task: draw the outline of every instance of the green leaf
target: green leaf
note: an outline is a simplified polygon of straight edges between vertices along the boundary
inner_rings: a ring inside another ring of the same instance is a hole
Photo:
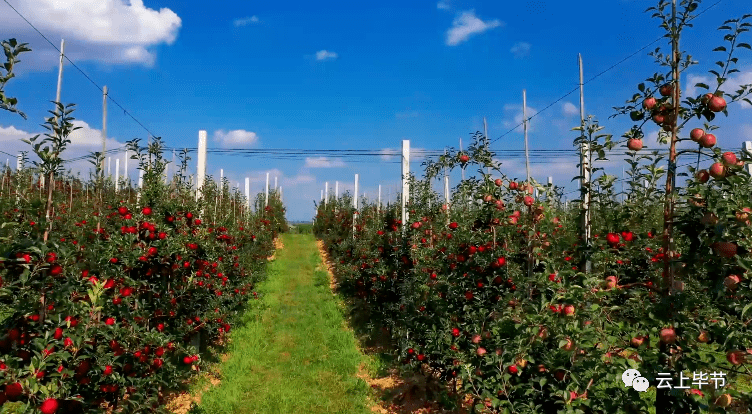
[[[715,52],[719,51],[724,52],[726,51],[726,48],[723,46],[719,46],[721,47],[718,47],[712,50]]]
[[[744,315],[748,312],[751,307],[752,309],[752,303],[748,303],[743,309],[741,313],[741,316],[744,317]]]
[[[709,89],[709,86],[703,83],[698,83],[694,86],[698,88]]]
[[[737,46],[737,47],[744,48],[752,50],[752,47],[747,43],[739,43]]]

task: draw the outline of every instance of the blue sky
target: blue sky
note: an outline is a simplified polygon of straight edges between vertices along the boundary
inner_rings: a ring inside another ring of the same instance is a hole
[[[66,54],[100,86],[107,85],[113,98],[170,147],[197,147],[198,130],[208,130],[210,148],[370,149],[387,153],[409,138],[412,148],[438,150],[464,142],[488,120],[489,137],[495,139],[522,121],[522,89],[526,89],[529,116],[541,110],[578,85],[577,53],[583,53],[586,81],[661,36],[657,22],[643,12],[654,0],[492,2],[488,1],[276,2],[214,2],[210,4],[172,0],[7,0],[56,45],[66,39]],[[290,220],[309,220],[326,181],[340,180],[340,191],[352,188],[354,173],[360,174],[360,188],[375,199],[378,184],[393,196],[401,176],[397,157],[374,157],[356,162],[335,157],[288,160],[209,153],[207,173],[217,178],[221,167],[234,184],[250,176],[254,193],[263,189],[266,171],[282,185]],[[34,51],[24,55],[6,92],[18,99],[28,121],[10,113],[0,112],[0,148],[11,154],[26,147],[17,140],[38,133],[56,90],[58,57],[56,51],[5,4],[0,1],[0,37],[28,42]],[[612,112],[635,92],[637,83],[659,70],[647,53],[649,48],[585,85],[586,114],[596,115],[607,132],[619,137],[631,126],[625,118],[608,119]],[[748,0],[725,0],[698,18],[681,43],[700,64],[690,69],[681,80],[693,84],[705,77],[720,54],[709,52],[723,40],[716,28],[726,19],[752,12]],[[101,92],[70,64],[65,64],[61,100],[77,104],[76,118],[85,123],[74,139],[71,155],[101,149]],[[572,94],[534,117],[529,130],[530,149],[570,149],[577,134],[570,129],[579,124],[578,94]],[[735,103],[728,119],[717,120],[719,146],[737,151],[752,134],[751,107]],[[576,158],[537,159],[530,171],[541,182],[549,176],[567,191],[575,190]],[[133,138],[147,138],[147,132],[110,102],[108,120],[108,147],[116,147]],[[752,83],[751,53],[740,53],[740,72],[730,79],[732,85]],[[494,150],[524,149],[522,127],[494,143]],[[525,177],[524,160],[501,155],[502,169],[510,177]],[[650,126],[646,146],[658,149],[656,127]],[[614,157],[607,171],[620,175],[624,163]],[[709,8],[715,1],[705,0],[699,10]],[[420,172],[420,157],[411,166]]]

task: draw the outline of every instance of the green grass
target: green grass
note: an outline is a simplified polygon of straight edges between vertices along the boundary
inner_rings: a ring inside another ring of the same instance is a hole
[[[369,361],[357,350],[354,335],[345,325],[338,303],[329,288],[328,277],[321,264],[313,235],[286,234],[281,237],[285,248],[277,253],[277,259],[270,264],[268,280],[259,286],[261,299],[253,301],[241,324],[233,331],[229,347],[230,357],[219,366],[222,383],[204,394],[200,405],[194,412],[212,414],[227,413],[286,414],[299,412],[308,414],[325,413],[370,413],[367,402],[370,391],[368,385],[356,376],[360,364],[370,365]]]

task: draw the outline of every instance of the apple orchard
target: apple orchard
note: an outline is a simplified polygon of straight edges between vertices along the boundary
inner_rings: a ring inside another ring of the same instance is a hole
[[[661,70],[637,86],[635,94],[615,114],[629,116],[634,125],[617,141],[592,116],[583,121],[574,147],[587,149],[583,165],[592,179],[584,184],[582,199],[565,206],[549,186],[508,177],[494,161],[488,138],[477,132],[467,151],[455,151],[425,164],[425,179],[410,179],[409,221],[402,223],[400,208],[365,204],[355,212],[348,197],[319,204],[314,229],[324,242],[341,292],[350,300],[353,313],[368,321],[373,334],[387,333],[403,370],[423,373],[432,383],[448,386],[457,399],[470,395],[475,412],[526,413],[657,413],[746,412],[750,406],[750,363],[752,359],[752,225],[752,182],[745,166],[751,160],[747,154],[721,150],[725,136],[713,122],[717,116],[733,117],[750,92],[750,84],[731,91],[724,82],[736,71],[737,55],[751,48],[743,39],[750,28],[749,15],[724,22],[718,30],[706,30],[723,44],[714,50],[720,61],[709,71],[716,84],[695,86],[708,91],[697,96],[681,96],[680,71],[697,64],[678,48],[682,32],[689,29],[700,2],[684,0],[673,11],[671,2],[662,1],[648,10],[665,31],[671,53],[651,52]],[[617,201],[613,178],[599,168],[607,150],[625,147],[630,180],[627,200]],[[677,380],[694,372],[725,372],[726,387],[694,386],[687,389],[656,389],[658,373],[668,373]],[[458,183],[449,205],[432,190],[433,180],[455,167],[478,174]],[[635,367],[650,381],[652,389],[642,394],[622,384],[622,372]],[[668,148],[668,157],[643,149],[644,128],[659,125],[659,138]],[[692,149],[677,149],[681,141],[697,143]],[[590,239],[583,236],[585,218],[592,231]],[[677,186],[676,176],[687,178]]]

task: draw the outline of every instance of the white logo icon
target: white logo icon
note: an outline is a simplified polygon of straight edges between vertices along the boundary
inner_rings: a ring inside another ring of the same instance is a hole
[[[625,387],[631,387],[633,384],[633,380],[636,378],[641,377],[641,373],[638,370],[634,369],[627,369],[622,375],[622,380],[624,383]]]
[[[640,372],[635,369],[627,369],[622,375],[622,380],[626,387],[631,387],[639,392],[645,392],[649,387],[649,382],[646,378],[642,377]]]
[[[636,391],[641,392],[646,392],[649,387],[649,382],[646,378],[642,377],[638,377],[633,380],[632,386]]]

